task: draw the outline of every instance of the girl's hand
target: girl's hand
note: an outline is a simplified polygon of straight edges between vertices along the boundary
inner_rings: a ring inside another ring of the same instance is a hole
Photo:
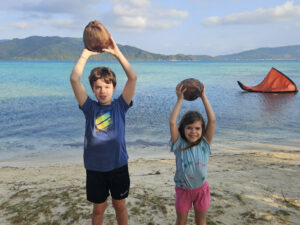
[[[205,97],[205,86],[202,82],[201,84],[201,89],[202,89],[201,93],[199,97],[202,98],[204,95]]]
[[[182,83],[179,83],[176,88],[176,93],[178,100],[185,98],[184,97],[184,92],[186,91],[186,87],[185,89]]]

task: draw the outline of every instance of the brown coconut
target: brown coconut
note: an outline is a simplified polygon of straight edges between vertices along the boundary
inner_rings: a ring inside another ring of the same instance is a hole
[[[202,84],[199,80],[192,78],[188,78],[190,79],[186,79],[182,81],[181,80],[181,84],[183,84],[183,88],[187,89],[186,90],[184,93],[184,99],[190,101],[192,101],[196,99],[201,96],[203,88]]]
[[[99,21],[95,20],[88,23],[84,30],[83,37],[84,47],[91,51],[100,52],[103,50],[101,49],[107,48],[111,45],[110,36],[109,32],[106,29]]]

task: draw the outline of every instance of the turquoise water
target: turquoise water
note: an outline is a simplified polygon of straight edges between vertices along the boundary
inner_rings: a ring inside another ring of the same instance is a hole
[[[194,77],[205,83],[207,95],[215,111],[217,119],[216,132],[213,144],[213,149],[255,149],[260,145],[267,149],[269,145],[286,146],[292,151],[300,144],[300,101],[299,94],[272,94],[250,93],[243,92],[237,84],[237,79],[249,86],[255,85],[261,82],[270,69],[274,67],[289,76],[299,88],[300,84],[300,61],[241,61],[237,62],[131,62],[138,74],[138,80],[136,92],[134,99],[134,107],[128,111],[126,123],[127,124],[126,135],[128,148],[137,154],[139,150],[150,146],[155,147],[162,147],[166,152],[169,138],[168,118],[176,99],[175,88],[178,82],[189,77]],[[84,127],[84,117],[78,107],[69,82],[69,76],[75,62],[46,62],[0,61],[0,159],[5,160],[9,158],[25,156],[48,152],[76,154],[82,154]],[[89,62],[85,68],[82,80],[89,95],[94,97],[88,83],[88,75],[90,70],[97,66],[110,66],[117,75],[117,88],[115,96],[120,94],[127,78],[118,62]],[[182,108],[182,112],[191,109],[197,109],[204,113],[200,99],[192,102],[185,101]],[[151,151],[146,154],[151,155]]]

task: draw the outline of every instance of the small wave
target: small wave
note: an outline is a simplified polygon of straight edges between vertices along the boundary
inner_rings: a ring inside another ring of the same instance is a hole
[[[70,143],[66,144],[63,144],[63,146],[72,147],[83,147],[83,143]]]
[[[158,147],[166,145],[166,143],[164,142],[156,142],[158,141],[154,142],[147,141],[140,139],[138,139],[134,141],[128,141],[125,143],[129,146],[144,146],[148,147],[153,146]]]

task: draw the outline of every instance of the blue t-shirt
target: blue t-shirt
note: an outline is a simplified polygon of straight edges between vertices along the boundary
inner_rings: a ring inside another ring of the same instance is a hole
[[[85,103],[80,108],[83,112],[86,119],[84,143],[84,165],[87,170],[90,170],[103,172],[110,171],[114,169],[122,167],[128,163],[128,158],[125,141],[125,114],[132,105],[132,101],[129,106],[121,96],[118,98],[113,100],[110,105],[102,105],[88,97]]]
[[[210,146],[204,137],[199,145],[194,146],[191,148],[185,150],[181,150],[188,146],[188,142],[186,141],[179,135],[177,140],[174,144],[171,139],[169,144],[171,148],[171,152],[174,152],[176,159],[176,172],[174,177],[174,181],[176,185],[180,188],[187,189],[192,189],[197,188],[201,186],[205,183],[207,172],[207,165],[210,153],[211,155]]]

